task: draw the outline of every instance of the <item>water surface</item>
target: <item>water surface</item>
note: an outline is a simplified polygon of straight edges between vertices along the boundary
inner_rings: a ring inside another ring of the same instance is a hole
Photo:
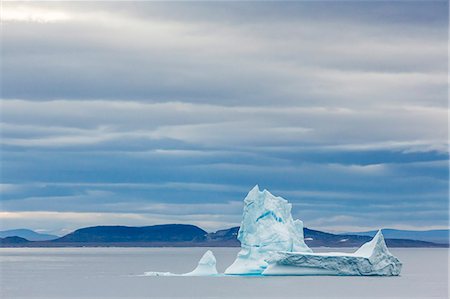
[[[448,249],[435,248],[431,249],[390,249],[403,263],[402,275],[398,277],[344,277],[322,276],[284,277],[145,277],[139,276],[148,271],[168,271],[176,273],[183,273],[191,271],[207,248],[1,248],[0,253],[0,298],[56,298],[60,299],[69,298],[448,298]],[[218,269],[221,273],[235,258],[238,248],[212,248],[218,262]]]

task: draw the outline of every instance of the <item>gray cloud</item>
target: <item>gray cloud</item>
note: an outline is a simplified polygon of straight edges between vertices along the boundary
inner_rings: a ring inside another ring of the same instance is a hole
[[[40,102],[17,100],[2,100],[3,137],[2,144],[9,145],[31,147],[58,147],[99,144],[116,140],[175,140],[189,144],[219,148],[229,146],[314,145],[331,149],[348,148],[372,149],[370,148],[401,149],[412,151],[423,149],[447,152],[447,109],[434,107],[404,106],[382,106],[372,109],[328,107],[266,107],[224,106],[175,102],[163,103],[145,103],[121,101],[50,101]]]
[[[275,11],[283,14],[289,11],[289,17],[281,19],[275,13],[269,13],[267,18],[256,17],[259,11],[266,12],[274,7],[270,4],[258,4],[245,13],[235,13],[250,7],[246,4],[197,6],[198,10],[182,5],[139,3],[123,11],[114,9],[114,5],[79,5],[35,4],[28,7],[63,11],[69,16],[68,20],[56,23],[6,22],[3,38],[3,67],[4,97],[11,98],[50,99],[65,97],[82,99],[91,98],[119,99],[124,98],[151,101],[180,101],[208,103],[286,105],[326,105],[338,101],[342,106],[355,105],[374,106],[381,102],[412,103],[445,106],[446,84],[446,28],[432,23],[398,22],[383,24],[370,21],[370,14],[366,12],[367,19],[345,19],[337,13],[322,7],[330,18],[319,17],[315,19],[302,12],[303,6],[286,7]],[[411,15],[417,14],[416,6],[410,6]],[[15,4],[8,4],[4,10],[14,9]]]
[[[83,225],[120,223],[140,225],[169,222],[195,223],[210,229],[230,226],[239,223],[239,203],[248,189],[257,182],[294,202],[294,214],[312,228],[343,229],[353,226],[440,227],[448,225],[448,50],[448,4],[444,2],[348,2],[225,3],[93,2],[5,2],[3,6],[1,85],[2,207],[5,225],[12,228],[19,223],[49,230],[67,230]],[[54,217],[53,225],[45,217]]]

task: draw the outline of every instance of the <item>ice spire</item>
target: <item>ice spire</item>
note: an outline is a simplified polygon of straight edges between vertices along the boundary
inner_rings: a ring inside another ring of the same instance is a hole
[[[225,272],[228,274],[260,274],[268,265],[266,260],[274,251],[299,252],[312,252],[303,241],[303,223],[299,220],[294,221],[291,214],[291,210],[292,206],[283,198],[274,196],[267,190],[260,191],[259,187],[257,184],[248,194],[244,200],[244,209],[242,221],[238,235],[238,239],[241,243],[241,249],[235,261]]]
[[[185,276],[211,276],[219,274],[216,268],[216,259],[212,251],[209,250],[205,252],[205,253],[202,257],[198,263],[197,267],[191,272],[182,275]]]

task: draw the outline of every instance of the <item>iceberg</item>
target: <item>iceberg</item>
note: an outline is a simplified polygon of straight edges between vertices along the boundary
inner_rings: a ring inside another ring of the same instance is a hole
[[[225,275],[257,275],[261,276],[284,275],[335,275],[374,276],[396,276],[400,274],[402,263],[390,253],[387,247],[381,229],[372,240],[364,244],[353,253],[332,252],[324,253],[315,253],[304,243],[303,222],[292,218],[291,211],[292,206],[287,200],[273,195],[267,190],[260,191],[257,184],[247,195],[244,201],[243,217],[238,234],[238,239],[241,243],[241,248],[235,260],[225,271]],[[184,274],[175,274],[168,272],[146,272],[144,276],[221,276],[216,269],[216,259],[209,249],[203,256],[194,270]]]
[[[375,237],[370,241],[364,244],[355,253],[341,253],[337,252],[323,253],[316,253],[278,252],[268,259],[269,266],[264,271],[261,275],[330,275],[375,276],[396,276],[400,274],[402,265],[400,261],[390,253],[385,243],[381,230],[379,230]]]
[[[274,196],[267,190],[260,191],[257,184],[248,194],[244,200],[244,209],[242,222],[238,234],[238,239],[241,243],[241,249],[232,265],[226,269],[225,274],[240,275],[257,275],[262,274],[269,264],[267,260],[276,252],[312,252],[310,248],[304,243],[303,232],[303,223],[299,220],[293,220],[291,213],[292,206],[283,198]]]
[[[392,276],[399,275],[402,265],[400,261],[390,253],[385,243],[381,229],[372,240],[364,244],[355,253],[315,253],[304,243],[303,224],[301,220],[293,220],[291,213],[291,205],[283,198],[274,196],[267,190],[260,191],[257,184],[248,194],[244,200],[244,209],[242,222],[238,234],[238,239],[241,243],[241,249],[232,265],[226,269],[225,274],[230,275],[365,275]]]
[[[177,274],[169,272],[145,272],[143,276],[215,276],[219,274],[216,267],[216,259],[211,250],[207,250],[198,263],[197,267],[192,271],[188,273],[181,274]]]
[[[216,259],[212,251],[208,250],[202,257],[198,263],[197,267],[192,271],[182,275],[185,276],[213,276],[218,275],[218,272],[216,266]]]

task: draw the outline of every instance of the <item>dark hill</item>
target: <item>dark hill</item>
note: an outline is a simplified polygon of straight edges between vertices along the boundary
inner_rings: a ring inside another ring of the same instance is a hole
[[[197,242],[204,241],[207,232],[198,227],[193,225],[175,224],[168,224],[166,225],[160,225],[140,227],[114,226],[102,226],[90,227],[79,229],[67,235],[52,241],[53,242],[58,242],[73,243],[78,242],[101,243],[141,242]]]
[[[19,237],[15,236],[9,236],[11,237],[0,238],[0,244],[5,245],[12,245],[12,246],[16,245],[20,245],[26,243],[30,243],[30,241],[24,238]]]
[[[54,235],[38,233],[34,231],[27,229],[14,229],[10,230],[0,231],[0,238],[12,237],[15,236],[20,237],[26,239],[30,241],[44,241],[56,239],[58,238],[58,236]]]
[[[304,228],[304,236],[306,244],[311,247],[359,247],[366,242],[370,241],[373,237],[356,235],[338,235],[321,231]],[[206,240],[212,244],[216,245],[221,244],[221,246],[241,246],[237,238],[239,227],[231,227],[233,228],[218,231],[214,233],[209,233]],[[442,245],[429,242],[405,239],[393,239],[391,238],[386,240],[387,245],[391,247],[442,247]]]
[[[239,247],[241,243],[237,240],[238,230],[239,232],[239,227],[234,227],[227,229],[219,230],[213,233],[209,233],[207,236],[206,241],[210,243],[215,245],[222,246]]]
[[[431,242],[435,243],[448,244],[450,237],[450,230],[447,229],[435,230],[418,231],[414,230],[402,230],[385,228],[382,231],[385,238],[394,239],[402,239],[417,240]],[[367,231],[365,232],[353,232],[343,233],[343,235],[360,235],[373,237],[378,231]]]
[[[139,227],[115,226],[102,226],[90,227],[79,229],[63,237],[50,241],[29,241],[23,238],[15,237],[0,239],[0,247],[77,247],[81,246],[92,247],[105,247],[109,246],[126,247],[191,247],[195,246],[218,247],[239,247],[240,243],[237,239],[239,227],[234,227],[209,233],[198,227],[193,225],[173,224],[161,225]],[[304,235],[306,244],[311,247],[351,247],[356,248],[373,238],[369,236],[352,235],[350,234],[340,235],[304,228]],[[448,244],[438,244],[429,242],[405,239],[386,238],[386,242],[389,247],[448,247]]]
[[[359,247],[364,243],[369,241],[373,238],[369,236],[351,235],[338,235],[315,230],[304,228],[304,235],[306,244],[311,247]],[[430,242],[421,241],[405,239],[396,239],[386,238],[386,244],[391,247],[442,247],[443,245],[438,244]]]

